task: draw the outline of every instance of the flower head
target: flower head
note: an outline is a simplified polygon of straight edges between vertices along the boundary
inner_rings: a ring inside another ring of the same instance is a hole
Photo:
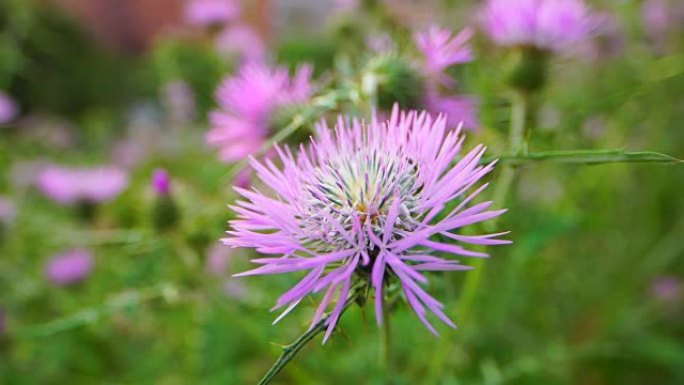
[[[565,48],[586,38],[591,34],[596,22],[583,0],[488,0],[482,15],[485,30],[496,43],[506,46],[530,46],[545,50],[557,51]]]
[[[152,179],[152,186],[156,194],[160,196],[165,196],[169,194],[170,190],[170,184],[171,184],[169,175],[167,171],[163,169],[156,169],[153,174]]]
[[[172,121],[178,124],[186,124],[192,121],[196,111],[196,106],[194,94],[192,88],[187,82],[180,80],[175,80],[165,84],[161,91],[162,100],[167,110]]]
[[[108,166],[89,168],[68,168],[54,165],[47,167],[38,174],[37,187],[47,196],[55,201],[65,204],[84,203],[99,203],[109,201],[117,197],[128,186],[128,177],[127,172],[119,168]]]
[[[0,225],[7,225],[11,224],[14,220],[16,216],[16,207],[14,203],[8,198],[0,196]]]
[[[93,264],[93,258],[89,251],[84,249],[75,249],[62,253],[58,254],[52,257],[47,264],[45,270],[45,274],[49,281],[54,284],[59,286],[75,284],[83,280],[89,276],[92,270]]]
[[[381,324],[383,293],[390,279],[398,279],[407,301],[425,325],[436,333],[426,317],[426,308],[450,326],[454,326],[443,311],[443,305],[428,294],[420,285],[428,283],[424,271],[466,270],[470,267],[433,254],[439,252],[469,257],[483,257],[487,254],[466,249],[460,244],[492,245],[510,242],[497,239],[502,233],[468,237],[454,232],[465,226],[499,216],[506,210],[487,211],[493,202],[469,204],[487,185],[468,192],[495,164],[479,165],[485,148],[477,146],[455,163],[464,139],[457,130],[447,130],[445,116],[434,118],[427,113],[403,112],[395,108],[387,122],[374,120],[369,123],[339,119],[334,131],[329,130],[324,122],[319,125],[317,138],[307,147],[302,147],[296,157],[289,149],[276,148],[284,167],[280,169],[272,162],[261,163],[252,159],[252,166],[263,183],[271,190],[272,194],[235,188],[245,198],[231,207],[238,214],[224,242],[229,246],[254,248],[261,253],[275,256],[251,260],[263,266],[238,275],[275,274],[299,271],[309,271],[302,280],[278,299],[276,308],[287,307],[279,319],[290,311],[308,294],[326,290],[312,322],[317,323],[332,305],[325,341],[333,330],[355,281],[367,280],[375,291],[376,320]],[[447,204],[457,199],[459,205],[447,209]]]
[[[448,128],[456,128],[461,122],[466,129],[476,129],[479,125],[477,117],[477,101],[475,97],[455,94],[456,84],[450,75],[445,72],[451,66],[472,61],[473,57],[469,42],[473,32],[468,27],[457,34],[453,34],[450,30],[433,25],[425,31],[414,33],[414,39],[419,50],[422,54],[423,58],[418,67],[425,79],[426,84],[423,101],[423,107],[433,114],[446,114]]]
[[[258,61],[263,59],[266,53],[266,47],[264,42],[255,29],[246,24],[235,24],[224,29],[216,38],[215,45],[218,52],[229,55],[238,55],[241,59],[249,61]]]
[[[444,81],[444,76],[443,72],[449,67],[458,64],[469,62],[473,60],[473,54],[468,42],[473,33],[471,29],[467,28],[454,36],[450,30],[433,25],[425,31],[415,34],[414,38],[417,46],[423,55],[425,63],[423,67],[427,75],[438,77],[440,81]]]
[[[211,113],[210,119],[212,127],[206,138],[209,144],[220,149],[222,159],[229,162],[240,160],[258,150],[269,136],[271,120],[277,109],[300,103],[305,103],[312,95],[311,77],[312,69],[309,65],[298,68],[294,76],[290,77],[286,68],[281,67],[273,69],[261,63],[247,63],[241,67],[236,75],[228,77],[219,87],[217,93],[219,109]]]
[[[203,26],[209,26],[228,22],[239,16],[241,11],[238,2],[233,0],[191,0],[186,3],[185,12],[185,18],[188,23],[192,25]]]
[[[15,118],[18,113],[18,108],[16,102],[8,95],[1,91],[0,92],[0,125],[5,124],[11,122]]]

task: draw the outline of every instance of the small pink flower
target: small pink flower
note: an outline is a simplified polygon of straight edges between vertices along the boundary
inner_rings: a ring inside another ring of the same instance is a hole
[[[158,196],[164,196],[169,195],[170,189],[170,184],[171,184],[169,175],[167,171],[163,169],[156,169],[153,174],[152,179],[152,185],[153,189]]]
[[[478,105],[477,99],[472,96],[456,94],[456,84],[446,70],[452,66],[472,61],[473,56],[469,41],[473,34],[471,29],[467,28],[457,34],[453,34],[450,30],[433,25],[427,30],[413,35],[416,44],[423,57],[419,67],[426,81],[425,93],[423,103],[425,109],[434,114],[443,114],[447,116],[447,128],[457,128],[462,122],[465,129],[476,130],[480,125],[477,117]]]
[[[12,201],[8,198],[0,196],[0,225],[7,225],[11,224],[14,220],[16,216],[16,207]]]
[[[424,32],[416,33],[414,37],[417,46],[423,55],[425,63],[423,65],[426,75],[436,77],[444,82],[444,71],[449,67],[458,64],[469,62],[473,60],[473,56],[469,41],[473,34],[472,29],[467,28],[455,35],[448,29],[438,27],[437,25],[433,25]]]
[[[173,122],[180,124],[186,124],[192,121],[195,115],[196,108],[193,90],[187,82],[180,80],[176,80],[168,83],[162,88],[162,100]]]
[[[219,149],[221,158],[227,162],[238,161],[259,150],[269,137],[271,120],[277,109],[296,104],[306,103],[314,93],[311,84],[312,68],[306,65],[299,68],[291,78],[286,68],[280,67],[273,69],[261,63],[248,63],[240,67],[236,75],[226,78],[216,92],[219,107],[210,114],[211,129],[206,136],[208,144]]]
[[[664,303],[671,304],[684,297],[684,285],[680,279],[670,276],[662,276],[654,281],[651,287],[651,293],[656,299]]]
[[[69,168],[53,165],[41,170],[37,180],[37,187],[47,196],[57,202],[64,204],[73,204],[78,202],[97,203],[110,201],[117,197],[128,185],[128,176],[126,171],[115,167],[108,166],[92,168]]]
[[[185,19],[189,24],[199,26],[209,26],[229,22],[233,20],[239,16],[241,11],[238,1],[233,0],[190,0],[186,3],[185,12]]]
[[[596,20],[592,15],[589,9],[582,0],[488,0],[483,10],[482,19],[485,30],[496,43],[505,46],[531,46],[546,50],[557,51],[562,50],[589,37],[596,26]]]
[[[218,52],[227,55],[236,55],[243,60],[248,61],[259,61],[264,59],[266,52],[266,46],[259,34],[251,27],[245,24],[234,24],[224,29],[217,37],[215,41],[215,45]]]
[[[48,262],[45,269],[45,274],[49,281],[55,285],[62,286],[74,284],[82,281],[90,275],[93,267],[93,258],[89,251],[84,249],[75,249],[53,256]]]
[[[17,105],[15,101],[8,95],[0,90],[0,125],[6,124],[10,122],[15,119],[18,114],[19,110]]]

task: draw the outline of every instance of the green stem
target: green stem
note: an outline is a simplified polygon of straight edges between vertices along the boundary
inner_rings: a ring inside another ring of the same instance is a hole
[[[381,330],[380,358],[383,367],[385,371],[384,376],[386,385],[390,385],[392,383],[391,379],[392,369],[392,362],[391,351],[392,347],[391,336],[391,326],[388,299],[382,302],[383,319],[382,332]]]
[[[619,149],[583,150],[542,151],[540,152],[519,154],[511,153],[502,155],[492,158],[486,158],[481,161],[482,164],[487,164],[498,158],[501,163],[513,166],[518,166],[530,163],[540,163],[542,162],[587,165],[594,165],[614,163],[652,163],[675,164],[684,162],[684,161],[665,154],[651,151],[644,151],[632,152]]]
[[[327,94],[316,97],[311,101],[311,105],[301,113],[295,115],[287,126],[276,132],[270,140],[266,142],[258,152],[252,155],[256,157],[264,155],[277,143],[284,141],[305,125],[323,113],[337,108],[340,102],[351,99],[347,92],[336,90]],[[225,182],[230,182],[243,170],[248,166],[250,160],[246,159],[236,163],[231,167],[222,180]]]
[[[527,154],[527,134],[525,128],[525,124],[527,113],[527,96],[520,93],[515,93],[512,100],[511,121],[511,125],[509,133],[509,151],[514,154]],[[481,280],[483,260],[479,259],[473,262],[474,270],[467,274],[464,284],[460,305],[461,323],[468,318],[472,304],[479,288]],[[514,183],[516,171],[513,165],[508,164],[504,164],[497,180],[493,196],[494,205],[496,209],[505,207],[506,199]],[[485,228],[489,233],[495,231],[499,216],[491,220],[485,224]]]
[[[273,380],[289,363],[306,344],[327,328],[326,322],[329,317],[324,317],[310,329],[299,337],[292,343],[284,347],[282,352],[277,360],[259,382],[258,385],[265,385],[270,384]],[[360,296],[362,292],[361,290],[355,289],[346,301],[340,314],[340,318],[344,313],[356,300]]]

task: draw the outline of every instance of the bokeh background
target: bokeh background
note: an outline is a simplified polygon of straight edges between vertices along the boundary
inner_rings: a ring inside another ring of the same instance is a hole
[[[7,119],[0,125],[0,384],[255,384],[284,346],[306,330],[316,297],[274,327],[269,309],[281,292],[295,282],[292,276],[232,278],[231,274],[248,268],[249,252],[230,250],[218,244],[232,215],[226,206],[236,198],[226,175],[229,169],[204,142],[217,84],[247,56],[292,66],[311,62],[321,79],[345,55],[353,57],[367,38],[437,23],[455,30],[476,24],[477,1],[384,1],[369,10],[352,1],[246,0],[227,26],[207,25],[189,16],[187,2],[176,0],[1,0],[0,5],[0,91],[13,102]],[[540,163],[524,166],[499,228],[512,230],[513,246],[498,248],[483,265],[478,290],[464,295],[464,273],[431,275],[431,287],[460,328],[439,327],[441,337],[434,338],[404,304],[397,307],[392,316],[394,384],[684,384],[684,166],[627,163],[587,166]],[[678,0],[607,0],[589,2],[610,17],[599,36],[573,53],[555,58],[533,122],[532,149],[616,148],[659,151],[684,159],[684,8]],[[343,316],[339,333],[326,345],[313,341],[277,379],[276,384],[381,384],[385,375],[378,361],[379,335],[371,310],[354,307]],[[474,39],[477,60],[458,68],[460,87],[479,98],[481,128],[468,143],[485,142],[493,155],[503,148],[510,107],[501,78],[503,53],[478,30]],[[98,206],[61,204],[39,188],[42,174],[54,166],[104,166],[125,172],[125,187]],[[161,194],[152,174],[165,169],[171,184],[168,194]],[[66,255],[72,262],[55,263]]]

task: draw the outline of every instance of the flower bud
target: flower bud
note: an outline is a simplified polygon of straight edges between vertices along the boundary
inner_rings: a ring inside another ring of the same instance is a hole
[[[162,169],[156,169],[152,178],[152,186],[156,195],[156,199],[152,209],[152,221],[154,228],[161,231],[173,228],[177,225],[180,217],[177,206],[170,193],[170,178],[167,172]]]
[[[423,99],[425,85],[422,78],[418,72],[406,61],[393,55],[384,55],[372,59],[368,62],[366,70],[362,78],[361,83],[362,92],[368,96],[376,95],[378,107],[385,110],[390,110],[395,103],[404,108],[419,108]]]
[[[511,86],[516,89],[528,93],[536,92],[542,89],[546,82],[548,74],[549,56],[549,52],[532,47],[522,47],[511,52],[510,69],[508,73],[508,81]]]

